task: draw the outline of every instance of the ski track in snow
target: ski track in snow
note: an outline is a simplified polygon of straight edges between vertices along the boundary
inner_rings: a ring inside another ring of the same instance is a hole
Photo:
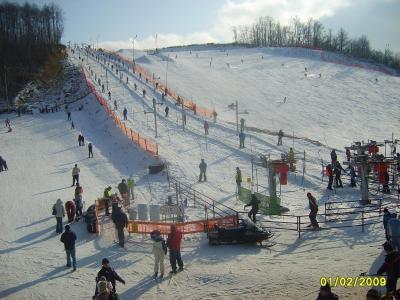
[[[320,276],[355,276],[363,272],[374,271],[382,261],[381,248],[384,239],[382,225],[369,226],[363,234],[358,228],[304,233],[299,240],[294,232],[281,232],[276,239],[277,244],[269,250],[252,245],[221,246],[209,247],[205,235],[187,236],[183,242],[182,257],[187,270],[158,282],[151,278],[153,267],[150,239],[145,236],[129,236],[125,250],[114,245],[115,231],[106,219],[103,223],[103,233],[99,238],[88,234],[83,223],[71,224],[78,237],[77,250],[78,270],[72,274],[65,266],[65,253],[54,228],[55,221],[51,214],[51,206],[59,196],[64,202],[72,198],[71,169],[76,162],[80,167],[86,209],[111,184],[114,190],[120,179],[133,174],[138,184],[136,203],[157,203],[165,201],[168,187],[164,174],[153,176],[146,175],[146,167],[156,160],[139,150],[122,135],[106,114],[92,94],[71,106],[76,130],[71,130],[64,113],[24,115],[20,118],[12,117],[13,132],[7,134],[3,126],[0,133],[1,155],[7,159],[9,171],[0,174],[1,202],[0,262],[3,269],[0,284],[0,298],[9,299],[89,299],[95,290],[94,280],[103,257],[108,257],[127,285],[117,284],[117,289],[123,299],[316,299]],[[329,145],[341,149],[353,140],[370,138],[382,140],[399,126],[399,79],[374,72],[321,62],[300,52],[288,55],[277,50],[231,49],[228,57],[218,50],[202,51],[197,59],[194,53],[178,52],[178,58],[169,63],[168,85],[202,105],[215,108],[219,113],[217,125],[210,122],[210,133],[206,148],[201,118],[187,111],[188,127],[182,132],[180,118],[169,99],[170,113],[169,119],[164,118],[163,105],[159,109],[159,144],[161,157],[169,162],[172,174],[203,192],[241,211],[243,206],[235,200],[234,172],[237,165],[241,168],[244,177],[251,177],[250,158],[260,152],[277,157],[293,145],[298,152],[307,151],[305,184],[301,187],[301,174],[289,175],[289,185],[282,187],[282,205],[290,208],[292,213],[306,214],[307,210],[306,191],[311,189],[321,204],[328,200],[337,199],[351,200],[359,197],[358,191],[347,188],[335,195],[325,192],[326,181],[321,184],[320,156],[327,162],[330,148],[311,144],[306,141],[284,138],[284,147],[276,147],[276,136],[249,133],[246,138],[246,149],[239,151],[234,127],[228,123],[234,121],[234,113],[225,107],[236,100],[251,114],[245,116],[248,126],[275,131],[281,128],[289,135],[295,128],[295,134],[321,141],[327,140]],[[130,73],[128,87],[109,71],[110,92],[118,101],[120,119],[124,106],[128,107],[129,125],[149,138],[154,136],[153,115],[141,113],[151,108],[152,90]],[[165,64],[156,56],[145,56],[141,60],[164,81]],[[342,299],[360,299],[367,289],[333,288]],[[208,164],[208,183],[197,185],[198,165],[203,156]],[[87,148],[77,146],[78,131],[94,144],[94,159],[87,159]],[[89,65],[98,74],[104,75],[104,67],[89,57]],[[266,170],[258,166],[259,184],[267,186]],[[202,210],[190,208],[187,212],[192,219],[203,214]],[[322,79],[315,76],[302,77],[305,65],[313,75],[322,73]],[[144,100],[140,94],[145,86],[148,98]],[[281,105],[275,101],[288,96],[287,102]],[[138,95],[133,88],[134,79],[138,85]],[[213,67],[209,69],[209,57],[213,57]],[[81,103],[85,105],[83,111],[76,110]],[[0,115],[1,125],[7,115]],[[378,85],[371,81],[379,76]],[[166,273],[170,269],[166,258]],[[260,62],[261,52],[265,59]]]

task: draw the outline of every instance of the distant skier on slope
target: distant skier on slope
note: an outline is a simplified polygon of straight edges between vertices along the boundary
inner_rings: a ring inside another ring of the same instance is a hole
[[[199,165],[200,173],[199,178],[199,182],[202,182],[203,175],[204,177],[204,181],[207,181],[206,171],[207,169],[207,165],[204,160],[205,159],[201,159],[201,163]]]
[[[244,145],[245,139],[245,135],[243,131],[242,130],[239,134],[239,141],[240,143],[239,148],[241,149],[245,147]]]
[[[166,106],[165,111],[165,117],[168,117],[169,112],[169,108],[170,107]]]
[[[127,114],[128,112],[126,106],[123,111],[123,115],[125,122],[127,119]]]

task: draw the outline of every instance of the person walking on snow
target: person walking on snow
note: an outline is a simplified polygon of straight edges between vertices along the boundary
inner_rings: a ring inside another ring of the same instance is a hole
[[[170,107],[166,106],[165,111],[165,117],[168,117],[169,112],[169,108]]]
[[[280,145],[282,145],[282,139],[284,134],[282,130],[280,129],[278,133],[278,145],[277,143],[278,147]]]
[[[134,190],[135,182],[132,176],[130,176],[127,181],[127,183],[129,194],[129,198],[130,200],[134,200]]]
[[[206,171],[207,167],[207,163],[205,163],[204,159],[201,159],[201,163],[199,165],[200,173],[199,178],[199,182],[202,182],[203,175],[204,177],[204,181],[207,181]]]
[[[124,247],[124,228],[127,227],[128,223],[128,219],[126,214],[124,213],[120,207],[119,206],[115,213],[113,221],[114,221],[118,233],[119,245],[122,247]]]
[[[334,168],[335,178],[335,187],[338,188],[338,187],[343,188],[343,186],[341,178],[341,172],[344,171],[344,170],[341,165],[339,161],[336,161],[335,170]]]
[[[5,124],[7,128],[8,128],[12,127],[10,125],[10,120],[8,118],[5,120]]]
[[[91,142],[88,143],[89,158],[92,157],[93,159],[93,146]]]
[[[75,233],[74,232],[70,230],[70,225],[66,225],[65,227],[65,231],[61,236],[60,241],[64,244],[65,252],[66,250],[67,263],[66,267],[71,267],[71,259],[72,257],[72,261],[73,271],[77,270],[76,269],[76,257],[75,242],[77,238]]]
[[[80,133],[78,136],[78,142],[79,146],[82,146],[82,136]]]
[[[121,183],[119,183],[118,188],[120,194],[124,201],[124,205],[127,206],[129,206],[129,202],[128,187],[125,179],[122,179]]]
[[[239,140],[240,144],[239,148],[241,149],[245,147],[244,144],[245,139],[245,135],[243,131],[242,130],[239,134]]]
[[[318,211],[318,205],[316,200],[314,196],[309,192],[307,193],[307,197],[309,201],[309,207],[310,211],[309,216],[311,224],[307,226],[309,227],[313,227],[313,229],[318,229],[319,227],[318,220],[317,222],[316,218]]]
[[[255,193],[252,193],[250,203],[244,206],[244,208],[251,206],[251,210],[249,211],[248,216],[255,224],[256,222],[256,214],[258,213],[259,207],[259,202],[260,202],[256,196]]]
[[[183,121],[184,126],[186,126],[186,114],[187,113],[183,112],[183,117],[182,115]]]
[[[71,224],[74,220],[75,215],[76,211],[76,207],[74,201],[70,200],[68,201],[67,201],[65,205],[65,209],[67,214],[69,224],[70,222]]]
[[[337,157],[337,155],[334,148],[331,152],[331,162],[333,167],[337,166],[336,165]]]
[[[77,165],[76,163],[74,167],[72,170],[72,174],[73,182],[71,186],[75,186],[75,181],[79,186],[79,176],[80,170]]]
[[[65,218],[65,211],[63,203],[61,199],[59,197],[56,202],[53,206],[53,215],[55,216],[56,220],[56,233],[62,233],[63,229],[63,225],[62,220],[64,216]]]
[[[108,186],[104,191],[103,195],[103,199],[105,208],[105,215],[108,216],[109,214],[109,204],[112,193],[111,192],[111,186]]]
[[[125,285],[125,280],[122,279],[113,268],[111,268],[109,260],[107,258],[103,258],[102,263],[102,268],[98,273],[96,278],[96,282],[97,284],[102,276],[106,277],[107,282],[111,282],[113,288],[113,292],[116,293],[116,281],[118,281]],[[96,284],[96,296],[99,292]]]
[[[349,166],[350,170],[350,187],[356,187],[356,175],[355,170],[353,165],[351,165]]]
[[[241,171],[238,166],[236,169],[236,174],[235,178],[237,187],[237,194],[240,195],[242,179],[242,176]]]
[[[67,120],[70,121],[71,121],[71,113],[68,109],[67,111]]]
[[[209,131],[208,133],[209,125],[207,121],[204,121],[204,125],[205,135],[208,135]]]
[[[109,90],[108,95],[108,100],[112,101],[111,100],[111,92]]]
[[[74,201],[76,208],[76,220],[79,221],[79,219],[83,214],[82,209],[83,211],[83,204],[82,193],[81,195],[80,193],[75,196]]]
[[[84,139],[85,140],[83,135],[82,134],[81,139],[82,146],[86,146],[85,145]]]
[[[123,115],[125,122],[127,119],[127,114],[128,112],[126,106],[123,111]]]
[[[164,260],[165,256],[167,253],[167,247],[165,241],[161,235],[160,231],[158,230],[154,230],[151,234],[151,238],[153,242],[153,245],[152,252],[154,255],[155,262],[154,263],[154,278],[157,278],[159,270],[160,272],[160,277],[158,278],[162,279],[163,278],[165,269],[164,268]]]
[[[213,122],[216,123],[218,114],[217,113],[214,108],[212,115],[213,115]]]
[[[172,274],[176,274],[177,272],[177,263],[179,267],[179,271],[183,271],[183,269],[184,265],[182,260],[180,251],[181,247],[182,233],[178,230],[177,229],[175,224],[171,224],[171,232],[168,236],[167,241],[167,246],[169,249],[170,262],[172,270],[169,272]]]

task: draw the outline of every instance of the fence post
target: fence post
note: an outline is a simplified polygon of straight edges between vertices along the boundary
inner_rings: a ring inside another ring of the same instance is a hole
[[[364,232],[364,209],[362,212],[362,232]]]
[[[300,238],[301,226],[301,222],[300,224],[301,220],[301,217],[299,216],[297,216],[297,226],[298,234],[298,238]]]

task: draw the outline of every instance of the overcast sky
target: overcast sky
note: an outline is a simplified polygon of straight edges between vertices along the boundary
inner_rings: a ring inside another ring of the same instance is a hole
[[[383,49],[388,45],[396,52],[400,52],[400,0],[339,0],[333,1],[323,0],[169,0],[59,0],[54,2],[60,5],[64,12],[65,20],[65,33],[63,39],[64,43],[70,42],[90,42],[96,45],[115,49],[132,47],[131,39],[137,35],[135,42],[135,48],[155,48],[155,34],[157,34],[157,47],[195,43],[216,42],[231,42],[233,38],[231,27],[239,25],[251,24],[261,16],[270,16],[284,24],[291,18],[297,15],[304,20],[312,17],[321,21],[327,28],[331,28],[335,31],[341,27],[345,28],[350,37],[357,37],[364,33],[370,38],[372,48]],[[48,0],[29,1],[40,4],[53,2]]]

